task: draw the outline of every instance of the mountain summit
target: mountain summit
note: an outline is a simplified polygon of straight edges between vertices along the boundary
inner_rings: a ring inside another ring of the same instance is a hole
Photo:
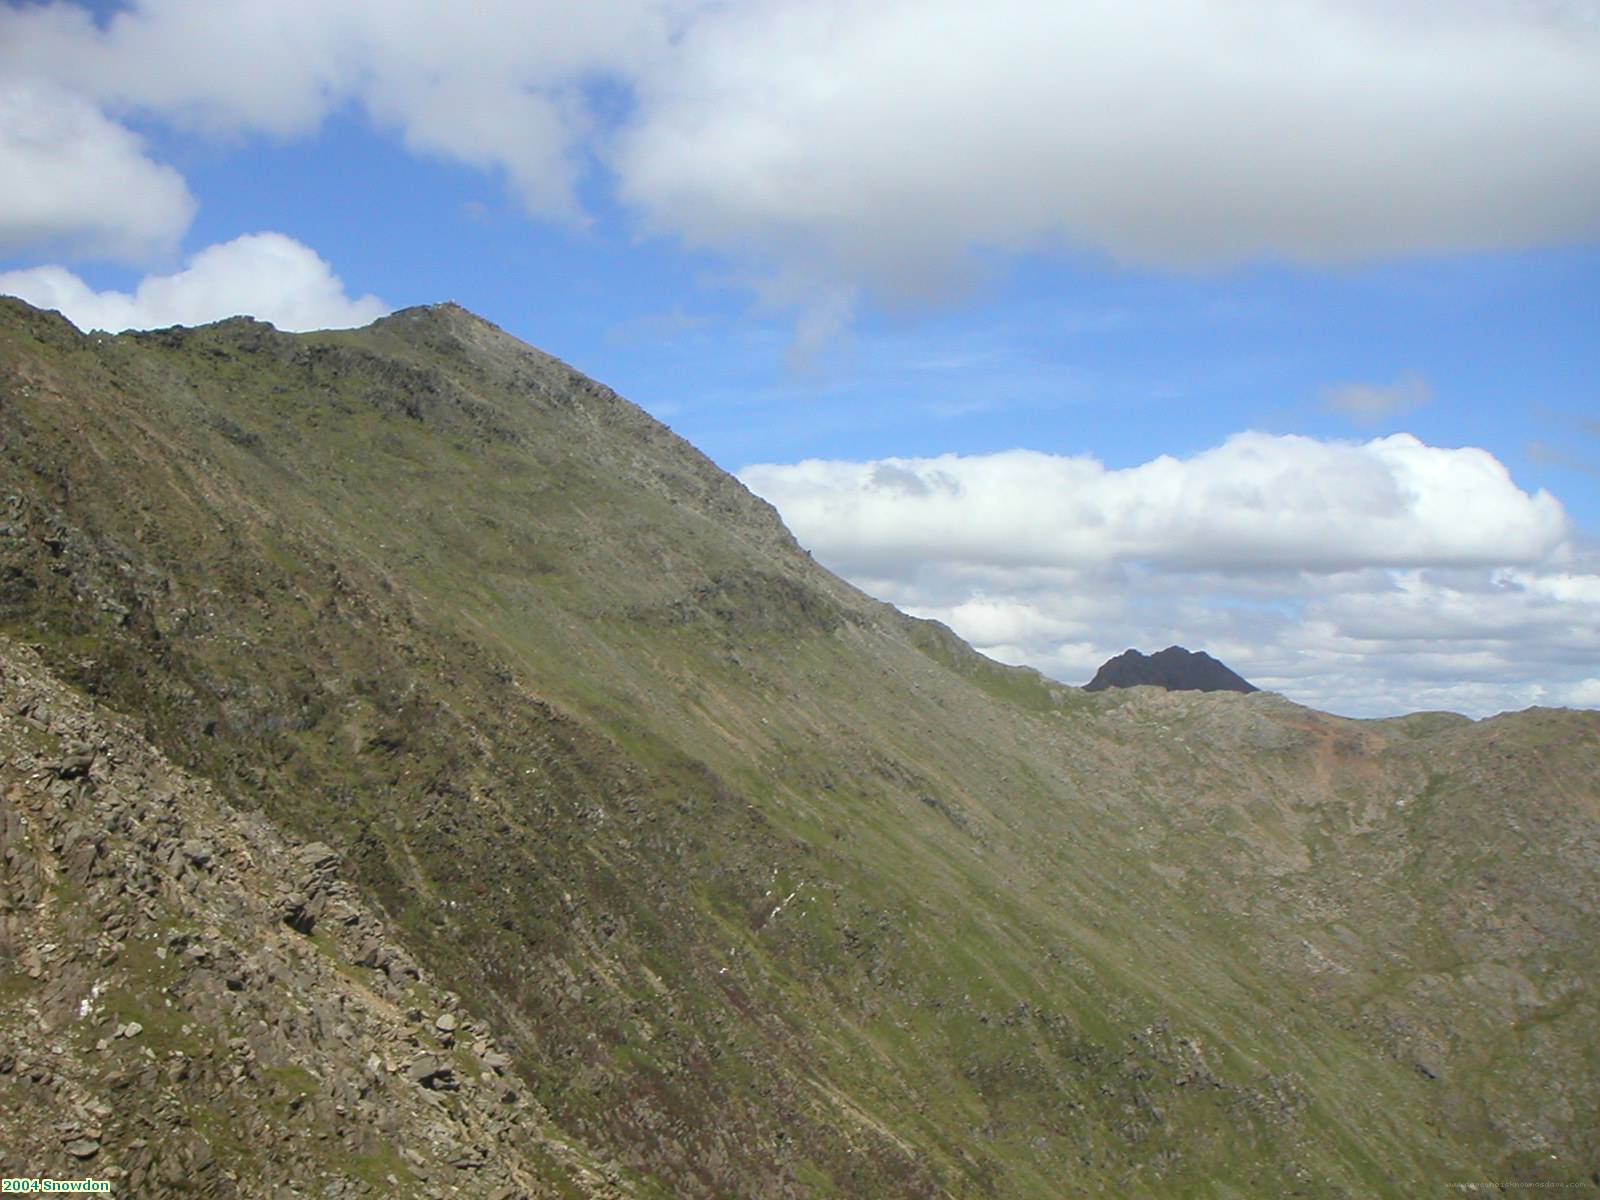
[[[769,505],[614,391],[453,305],[402,311],[363,329],[289,335],[250,320],[109,336],[0,298],[0,1166],[4,1177],[107,1178],[118,1195],[823,1200],[1052,1200],[1064,1196],[1406,1197],[1459,1185],[1581,1183],[1600,1160],[1600,713],[1533,710],[1474,723],[1445,713],[1352,722],[1266,695],[1086,692],[983,657],[945,628],[872,599],[812,561]]]
[[[1086,691],[1152,685],[1175,691],[1230,691],[1248,693],[1260,690],[1204,651],[1196,653],[1175,645],[1149,656],[1131,648],[1104,663],[1085,687]]]

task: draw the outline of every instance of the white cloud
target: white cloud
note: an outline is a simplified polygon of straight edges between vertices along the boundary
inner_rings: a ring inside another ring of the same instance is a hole
[[[136,260],[174,248],[191,220],[196,205],[178,173],[147,158],[140,140],[80,97],[53,86],[12,79],[0,83],[0,219],[0,256],[34,246],[71,246],[81,253]]]
[[[1250,432],[1184,461],[1166,457],[1119,471],[1094,461],[1017,451],[987,456],[755,465],[739,473],[748,486],[774,503],[803,544],[865,589],[914,613],[943,620],[987,653],[1081,684],[1105,658],[1131,645],[1151,651],[1173,643],[1209,650],[1256,683],[1330,710],[1365,716],[1441,706],[1475,714],[1536,703],[1589,703],[1584,665],[1600,660],[1600,568],[1576,545],[1561,504],[1545,492],[1523,492],[1497,460],[1483,450],[1432,448],[1405,434],[1349,444]]]
[[[1360,423],[1371,424],[1411,412],[1432,400],[1432,388],[1418,372],[1407,371],[1390,384],[1343,383],[1332,386],[1324,392],[1325,406]]]
[[[660,228],[713,248],[757,251],[816,272],[916,294],[960,277],[970,248],[1089,248],[1138,265],[1203,267],[1265,257],[1323,264],[1402,253],[1500,248],[1591,236],[1600,228],[1600,37],[1580,19],[1594,7],[1565,12],[1510,2],[1434,5],[1337,0],[1235,4],[1182,0],[1065,4],[1049,0],[786,0],[728,7],[690,26],[671,68],[643,79],[641,113],[614,156],[626,196]]]
[[[337,108],[355,103],[418,152],[504,173],[518,197],[536,214],[571,218],[578,211],[573,191],[595,123],[583,89],[601,78],[629,78],[666,50],[678,5],[669,0],[595,0],[578,7],[555,0],[487,0],[446,10],[423,0],[393,0],[383,5],[291,0],[264,5],[246,0],[141,0],[97,26],[83,7],[59,2],[24,8],[0,8],[0,67],[69,86],[114,108],[157,114],[180,126],[217,134],[258,133],[287,138],[308,135]]]
[[[1328,571],[1370,565],[1493,565],[1541,561],[1563,542],[1567,532],[1565,513],[1549,493],[1522,493],[1499,462],[1484,450],[1433,448],[1404,433],[1357,444],[1245,432],[1187,461],[1164,456],[1134,468],[1111,471],[1090,457],[1065,457],[1021,450],[990,455],[886,460],[870,463],[811,460],[790,466],[754,465],[740,473],[748,486],[775,502],[800,537],[830,560],[866,566],[935,559],[973,564],[1078,566],[1117,561],[1144,561],[1168,567],[1278,568]]]
[[[77,276],[57,265],[0,273],[0,293],[16,295],[37,306],[59,310],[82,329],[123,330],[201,324],[236,315],[250,315],[290,331],[361,326],[389,312],[389,307],[371,294],[351,299],[329,265],[308,247],[280,233],[266,232],[247,235],[207,248],[192,256],[184,270],[170,275],[145,277],[132,294],[115,291],[96,292]]]
[[[707,0],[492,0],[443,11],[420,0],[375,5],[305,0],[137,0],[98,26],[83,7],[58,1],[0,8],[0,71],[73,89],[113,112],[135,111],[210,132],[303,136],[339,107],[356,105],[419,152],[501,172],[532,213],[573,219],[578,181],[599,162],[648,228],[726,253],[764,274],[762,293],[805,305],[820,336],[844,318],[861,286],[920,296],[950,287],[972,271],[971,250],[1087,249],[1129,262],[1187,269],[1268,257],[1319,264],[1414,252],[1494,249],[1589,237],[1600,231],[1600,36],[1593,5],[1473,0],[1447,5],[1369,0],[1131,0],[1066,4],[1051,0],[760,0],[734,5]]]

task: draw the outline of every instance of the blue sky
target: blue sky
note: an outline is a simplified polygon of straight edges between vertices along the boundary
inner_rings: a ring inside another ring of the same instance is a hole
[[[634,398],[772,501],[819,558],[882,597],[947,622],[988,652],[1077,682],[1125,645],[1206,647],[1264,686],[1354,716],[1445,706],[1478,715],[1532,703],[1600,704],[1600,5],[1473,0],[1450,6],[1341,0],[1124,3],[607,0],[593,4],[366,5],[157,1],[88,9],[58,1],[0,5],[0,173],[21,182],[0,194],[0,289],[61,309],[85,328],[200,322],[246,310],[289,329],[364,322],[390,308],[451,298]]]

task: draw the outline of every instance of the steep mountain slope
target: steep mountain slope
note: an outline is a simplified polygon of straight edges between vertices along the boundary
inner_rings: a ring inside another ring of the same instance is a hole
[[[1183,647],[1171,646],[1148,657],[1136,649],[1130,649],[1106,661],[1085,687],[1085,691],[1099,691],[1115,687],[1156,686],[1171,690],[1228,691],[1247,693],[1259,690],[1224,664],[1204,652],[1192,652]]]
[[[504,1049],[535,1103],[538,1137],[570,1144],[573,1167],[545,1164],[511,1138],[494,1170],[552,1188],[594,1160],[644,1196],[1409,1195],[1446,1182],[1583,1180],[1597,1165],[1600,717],[1536,710],[1477,724],[1435,715],[1361,724],[1312,713],[1272,696],[1123,690],[1091,695],[982,659],[942,627],[900,616],[815,566],[765,505],[646,414],[453,305],[405,311],[360,331],[289,337],[250,321],[117,337],[80,335],[58,317],[0,301],[0,633],[29,644],[78,703],[125,714],[131,730],[233,810],[339,852],[363,910]],[[0,987],[24,1008],[45,1003],[20,959]],[[244,1088],[223,1102],[254,1114],[265,1100]],[[87,975],[50,1003],[75,1013]]]
[[[48,674],[28,649],[0,638],[0,827],[1,951],[16,972],[0,1001],[0,1110],[7,1114],[0,1169],[7,1177],[102,1178],[126,1194],[257,1195],[309,1189],[321,1194],[429,1195],[457,1185],[490,1196],[625,1196],[632,1192],[618,1172],[570,1148],[507,1072],[511,1061],[395,943],[339,873],[339,855],[321,842],[290,846],[261,817],[228,810],[212,790],[166,761],[123,721],[108,717]]]

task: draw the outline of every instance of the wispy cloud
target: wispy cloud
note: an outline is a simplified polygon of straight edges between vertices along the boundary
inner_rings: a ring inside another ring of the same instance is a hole
[[[619,344],[631,344],[660,341],[669,341],[703,333],[716,323],[716,319],[708,315],[689,312],[681,305],[673,305],[669,310],[647,314],[609,327],[606,331],[607,340]]]
[[[1325,389],[1323,399],[1325,407],[1363,424],[1375,424],[1412,412],[1428,403],[1434,395],[1428,381],[1415,371],[1406,371],[1389,384],[1341,383]]]
[[[1600,477],[1600,464],[1566,448],[1558,446],[1544,439],[1534,439],[1527,442],[1525,449],[1529,457],[1538,462],[1571,469],[1595,476]]]

